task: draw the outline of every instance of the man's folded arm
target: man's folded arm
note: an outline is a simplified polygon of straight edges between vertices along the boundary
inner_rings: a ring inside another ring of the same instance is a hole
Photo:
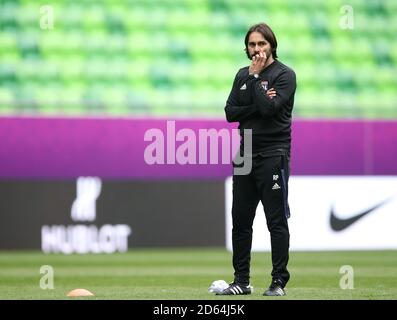
[[[238,105],[238,91],[239,89],[237,85],[237,75],[234,81],[233,86],[225,106],[225,110],[226,118],[228,122],[239,122],[251,118],[256,115],[258,111],[257,106],[254,104],[243,106]]]
[[[254,104],[246,106],[232,106],[234,105],[227,104],[225,108],[226,118],[228,122],[239,122],[250,118],[254,116],[258,111],[256,105]]]
[[[272,98],[269,98],[266,93],[266,90],[262,87],[260,79],[254,83],[254,100],[256,103],[259,112],[263,117],[267,117],[272,116],[279,111],[282,107],[290,98],[294,93],[296,89],[296,74],[292,71],[285,71],[277,78],[273,86],[276,91],[276,96]]]

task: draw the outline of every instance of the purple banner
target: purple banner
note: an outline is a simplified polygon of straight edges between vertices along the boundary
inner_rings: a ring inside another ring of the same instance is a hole
[[[202,148],[198,146],[201,130],[230,131],[237,126],[222,120],[175,120],[174,132],[170,132],[169,119],[46,118],[4,117],[0,119],[0,178],[5,179],[12,178],[56,179],[73,178],[80,176],[96,176],[112,179],[217,179],[232,175],[231,164],[210,164],[210,160],[203,164],[182,164],[176,160],[163,155],[164,164],[148,164],[145,153],[154,140],[143,139],[148,132],[164,132],[164,150],[167,151],[167,142],[175,144],[172,150],[177,155],[177,148],[188,140],[180,138],[190,133],[194,135],[195,141],[191,140],[190,145],[197,143],[195,159],[199,159],[199,153]],[[397,121],[372,121],[300,120],[294,119],[291,167],[292,175],[397,175]],[[221,146],[218,146],[219,159],[221,163]],[[180,134],[179,139],[175,136]]]
[[[352,120],[348,121],[342,120],[301,120],[294,122],[293,129],[292,174],[299,175],[397,175],[397,121],[375,120]]]

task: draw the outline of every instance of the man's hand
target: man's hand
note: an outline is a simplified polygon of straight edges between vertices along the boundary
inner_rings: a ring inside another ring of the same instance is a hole
[[[273,88],[269,88],[271,89],[267,90],[266,95],[271,99],[276,96],[276,90]]]
[[[252,62],[249,68],[249,74],[258,74],[264,69],[267,58],[266,53],[264,52],[260,52],[252,57]]]

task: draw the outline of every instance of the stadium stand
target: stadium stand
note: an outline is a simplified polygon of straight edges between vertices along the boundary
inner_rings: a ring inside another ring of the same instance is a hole
[[[295,115],[306,118],[393,118],[397,117],[397,2],[393,0],[349,0],[354,16],[353,29],[343,29],[340,25],[345,1],[262,0],[51,0],[55,21],[52,29],[42,29],[39,22],[47,17],[40,9],[43,4],[35,0],[0,0],[0,114],[78,115],[179,116],[208,116],[223,117],[223,108],[237,69],[248,64],[244,51],[243,39],[249,26],[263,20],[273,28],[278,38],[280,60],[293,68],[297,73],[298,89],[296,96]]]

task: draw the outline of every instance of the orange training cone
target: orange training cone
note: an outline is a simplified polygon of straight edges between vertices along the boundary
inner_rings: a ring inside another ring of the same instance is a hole
[[[94,294],[89,291],[85,289],[75,289],[71,291],[66,295],[69,297],[81,297],[90,296],[94,296]]]

